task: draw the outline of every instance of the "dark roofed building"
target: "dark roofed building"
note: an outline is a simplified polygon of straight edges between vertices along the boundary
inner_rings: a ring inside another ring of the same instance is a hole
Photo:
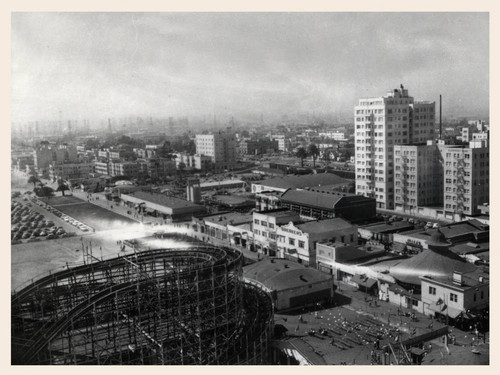
[[[466,243],[469,242],[478,243],[489,242],[489,226],[476,220],[469,220],[445,225],[439,228],[439,232],[453,245]],[[428,248],[427,244],[437,229],[416,229],[397,233],[394,233],[393,238],[394,244],[401,244],[413,248],[417,251]]]
[[[129,206],[139,207],[144,212],[156,216],[160,215],[167,219],[177,220],[180,219],[191,219],[191,215],[199,214],[205,212],[205,207],[201,206],[180,198],[165,195],[165,194],[142,191],[137,191],[126,194],[121,194],[120,198]]]
[[[289,176],[269,179],[252,184],[252,192],[256,193],[264,191],[277,191],[284,192],[288,189],[310,188],[330,185],[334,185],[340,187],[344,186],[348,187],[351,181],[331,173],[319,173],[321,174],[303,175],[299,175]]]
[[[404,221],[396,221],[394,222],[382,222],[365,225],[358,227],[358,233],[360,238],[366,240],[376,240],[386,244],[393,242],[393,234],[413,229],[414,225],[408,222]]]
[[[283,259],[268,258],[244,267],[244,278],[251,282],[256,282],[265,286],[272,294],[274,301],[277,310],[284,310],[301,307],[312,304],[330,302],[333,297],[333,279],[329,276],[315,269],[306,267],[295,262]]]
[[[319,219],[325,219],[329,218],[340,217],[353,222],[359,222],[371,219],[376,216],[376,203],[375,199],[353,194],[330,191],[322,191],[318,189],[311,190],[293,189],[289,189],[281,195],[280,201],[282,207],[298,212],[302,215]]]

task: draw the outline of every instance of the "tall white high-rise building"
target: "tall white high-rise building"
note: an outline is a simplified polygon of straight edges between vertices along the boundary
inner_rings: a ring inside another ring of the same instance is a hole
[[[394,145],[400,145],[424,142],[435,137],[435,102],[414,101],[414,98],[408,95],[408,90],[401,85],[401,89],[395,89],[380,97],[360,99],[354,110],[355,124],[356,193],[376,198],[378,208],[389,209],[394,209],[394,164],[393,159]]]

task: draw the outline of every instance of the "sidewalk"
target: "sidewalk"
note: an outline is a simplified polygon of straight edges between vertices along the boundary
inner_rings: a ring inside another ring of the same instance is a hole
[[[399,306],[393,304],[389,302],[378,300],[376,296],[366,294],[355,287],[339,281],[334,281],[337,288],[336,293],[351,299],[350,305],[344,307],[372,317],[385,324],[398,328],[404,332],[409,333],[415,330],[417,335],[423,334],[444,326],[444,325],[433,319],[411,309],[411,312],[417,317],[415,322],[409,317],[402,315],[406,313],[410,313],[410,309],[402,308],[400,310],[402,314],[398,314]]]
[[[164,219],[146,215],[137,214],[134,208],[127,207],[120,202],[115,202],[107,200],[104,193],[93,193],[89,194],[76,189],[71,192],[74,196],[79,198],[90,203],[101,207],[141,223],[166,224]],[[86,198],[90,195],[90,199]],[[127,212],[131,212],[130,214]]]

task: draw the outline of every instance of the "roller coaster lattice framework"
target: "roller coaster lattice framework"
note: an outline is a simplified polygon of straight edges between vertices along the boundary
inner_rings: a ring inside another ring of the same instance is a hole
[[[181,365],[228,364],[269,364],[273,326],[273,309],[271,296],[260,288],[242,282],[243,254],[227,248],[198,247],[187,249],[156,249],[73,267],[43,277],[12,295],[12,364],[86,364],[90,365],[151,364]]]

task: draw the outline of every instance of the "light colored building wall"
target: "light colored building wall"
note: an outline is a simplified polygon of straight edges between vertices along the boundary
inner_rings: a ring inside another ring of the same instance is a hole
[[[277,249],[277,241],[276,234],[279,226],[294,220],[299,220],[300,218],[298,213],[292,212],[285,216],[277,217],[271,214],[255,212],[253,214],[253,231],[254,243],[257,251],[263,253],[275,256]]]
[[[237,151],[236,142],[234,134],[219,132],[220,133],[208,134],[200,134],[196,135],[195,144],[196,142],[196,154],[210,157],[216,170],[222,170],[226,169],[230,170],[234,168],[237,160]]]
[[[437,146],[432,140],[425,145],[394,145],[394,187],[395,209],[404,211],[409,213],[414,212],[417,207],[431,205],[442,205],[443,197],[443,173],[441,155]]]
[[[484,141],[472,141],[469,147],[448,147],[443,151],[444,185],[444,205],[445,215],[451,215],[455,213],[466,215],[470,215],[479,214],[478,206],[484,203],[489,203],[489,150]]]
[[[374,98],[360,99],[354,110],[355,128],[356,193],[371,197],[376,197],[378,208],[394,209],[394,182],[393,149],[394,145],[406,144],[414,142],[421,142],[434,137],[434,113],[435,102],[415,102],[406,89],[397,89],[390,92],[385,96]]]
[[[330,230],[320,233],[308,233],[303,231],[291,222],[290,223],[279,227],[276,232],[279,257],[294,260],[316,268],[316,243],[322,241],[341,241],[347,244],[353,244],[357,243],[357,226],[353,226],[349,229],[338,230],[334,227]]]
[[[452,310],[458,310],[464,312],[468,310],[486,308],[489,304],[489,282],[479,283],[473,287],[464,287],[452,285],[428,278],[423,276],[421,286],[422,290],[421,297],[424,307],[424,313],[428,315],[434,315],[435,311],[429,309],[429,306],[434,304],[440,300],[444,308],[444,304]],[[443,315],[446,315],[449,310],[443,308]]]

